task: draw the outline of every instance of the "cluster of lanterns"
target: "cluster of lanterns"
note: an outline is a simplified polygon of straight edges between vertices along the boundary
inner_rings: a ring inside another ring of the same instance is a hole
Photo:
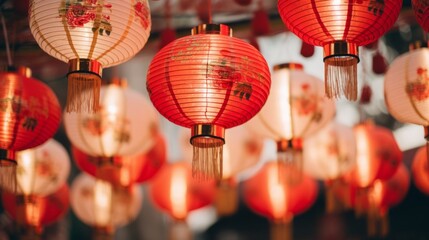
[[[261,158],[264,137],[276,142],[277,159],[268,163],[243,183],[243,197],[246,204],[254,211],[272,221],[272,239],[291,239],[290,224],[293,217],[309,209],[317,199],[318,185],[313,178],[324,181],[327,191],[327,211],[336,211],[340,203],[368,216],[370,235],[387,235],[387,211],[404,198],[409,187],[409,175],[402,162],[402,154],[390,130],[376,126],[370,122],[362,122],[352,128],[334,122],[335,103],[331,98],[345,97],[352,100],[357,100],[357,79],[358,47],[376,41],[395,23],[403,1],[278,1],[279,13],[286,26],[309,46],[322,46],[324,50],[325,82],[305,72],[302,64],[292,62],[275,65],[271,72],[262,54],[250,44],[232,36],[232,31],[227,25],[207,23],[193,28],[189,36],[168,40],[150,63],[146,85],[153,108],[142,94],[128,88],[124,80],[116,78],[102,85],[102,69],[125,62],[139,52],[148,40],[151,24],[148,0],[122,1],[77,0],[73,1],[32,0],[29,9],[30,29],[39,46],[50,55],[69,64],[67,102],[63,116],[65,129],[71,143],[74,162],[84,172],[74,179],[70,191],[66,183],[70,169],[70,160],[65,149],[51,138],[60,124],[61,108],[53,92],[45,85],[22,71],[0,73],[2,104],[0,115],[0,183],[4,208],[11,217],[33,234],[41,236],[43,227],[60,219],[68,210],[69,205],[80,220],[93,227],[95,239],[111,238],[116,229],[133,220],[140,212],[143,196],[139,185],[151,179],[149,192],[153,202],[173,218],[172,235],[182,234],[182,239],[189,239],[192,233],[180,229],[190,212],[213,203],[219,215],[233,214],[238,203],[237,185],[239,173],[257,164]],[[398,120],[425,126],[425,137],[429,140],[429,117],[426,112],[429,96],[428,49],[413,47],[411,51],[395,59],[386,74],[385,94],[389,112]],[[183,161],[167,164],[166,143],[158,125],[158,116],[155,109],[168,120],[190,130],[183,145]],[[418,151],[412,170],[416,184],[424,193],[429,193],[429,179],[426,149]],[[413,1],[418,22],[428,32],[427,6],[422,7],[420,1]],[[253,32],[255,36],[267,34],[268,30],[253,20]],[[261,0],[254,17],[268,22]],[[308,57],[315,48],[302,48]],[[246,6],[246,1],[235,1]]]

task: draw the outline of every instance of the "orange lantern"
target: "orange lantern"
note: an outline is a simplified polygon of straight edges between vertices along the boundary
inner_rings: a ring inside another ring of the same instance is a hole
[[[201,179],[214,178],[218,179],[222,178],[222,147],[224,143],[225,129],[243,124],[255,115],[261,108],[267,99],[270,87],[270,73],[265,59],[254,47],[240,39],[232,37],[232,30],[227,25],[204,24],[192,29],[192,35],[175,40],[157,53],[150,65],[147,77],[147,88],[152,102],[159,112],[170,121],[178,125],[191,129],[191,143],[194,147],[193,170],[193,176]]]
[[[243,191],[244,200],[251,209],[257,213],[269,219],[273,222],[272,235],[272,240],[291,239],[291,233],[287,231],[286,225],[292,220],[293,216],[300,214],[307,210],[312,206],[316,199],[318,194],[318,190],[317,183],[312,179],[306,176],[296,185],[287,184],[283,181],[279,181],[281,172],[286,170],[284,165],[273,162],[268,162],[255,176],[244,182]]]
[[[161,168],[166,161],[166,144],[163,135],[158,135],[155,145],[146,153],[133,156],[115,156],[110,158],[94,157],[86,154],[73,146],[72,151],[76,163],[81,170],[89,174],[102,180],[110,182],[114,185],[125,186],[129,186],[135,183],[141,183],[146,181],[153,177]]]
[[[78,218],[84,223],[93,227],[95,231],[95,237],[106,236],[112,236],[116,228],[126,225],[131,221],[136,218],[141,208],[142,202],[142,190],[135,185],[132,185],[126,188],[120,187],[116,187],[107,182],[100,180],[98,180],[86,174],[82,174],[77,177],[74,180],[71,187],[71,195],[70,200],[72,209]]]
[[[0,130],[0,181],[3,187],[9,185],[8,189],[13,189],[16,184],[16,151],[20,151],[38,146],[53,136],[59,126],[61,114],[61,107],[55,95],[51,89],[40,81],[20,73],[4,72],[0,72],[0,100],[1,104],[0,119],[2,126]]]
[[[349,173],[347,173],[347,180],[353,185],[361,187],[369,187],[376,179],[384,180],[389,179],[396,171],[402,161],[402,153],[391,131],[388,129],[382,127],[376,126],[372,123],[368,122],[369,123],[362,123],[355,126],[354,129],[356,140],[356,164],[353,170]]]
[[[49,195],[43,197],[39,196],[35,196],[15,195],[11,193],[5,192],[2,193],[2,203],[5,210],[10,217],[19,224],[28,227],[32,228],[33,234],[38,235],[42,235],[43,227],[52,224],[62,218],[67,213],[69,206],[69,189],[67,185],[64,185],[55,192]],[[33,238],[37,236],[32,236]]]
[[[429,195],[429,167],[427,159],[427,152],[428,148],[426,147],[422,147],[420,148],[419,148],[414,157],[412,164],[412,175],[414,183],[418,189],[422,192],[427,195]]]
[[[315,77],[304,72],[302,64],[294,63],[287,63],[274,66],[274,70],[272,74],[272,89],[266,103],[259,113],[248,123],[249,130],[261,136],[273,139],[277,144],[277,150],[278,160],[291,166],[299,171],[293,171],[299,175],[302,168],[302,139],[312,135],[331,121],[335,114],[335,103],[324,96],[323,87],[323,82]],[[289,174],[291,182],[299,180],[299,176],[293,176]]]
[[[69,1],[47,0],[34,0],[30,1],[29,17],[30,29],[36,41],[43,50],[54,57],[69,64],[68,83],[68,92],[66,108],[66,112],[79,112],[83,111],[94,112],[98,110],[99,98],[101,82],[102,68],[113,66],[127,61],[140,51],[147,42],[151,28],[150,10],[147,0],[124,1],[120,0],[75,0]]]
[[[212,203],[215,195],[215,185],[213,181],[198,181],[192,177],[191,165],[187,162],[183,161],[169,164],[164,166],[161,170],[150,183],[150,195],[153,202],[157,207],[166,212],[173,218],[174,222],[171,226],[170,233],[170,239],[191,239],[190,233],[185,222],[184,222],[190,212],[208,205]]]
[[[310,44],[323,47],[324,51],[325,73],[325,90],[328,97],[339,97],[343,95],[348,99],[353,100],[357,100],[357,64],[359,61],[358,47],[375,41],[388,31],[395,22],[400,12],[402,5],[402,0],[377,1],[373,0],[367,1],[359,0],[351,1],[337,0],[339,1],[323,0],[316,1],[310,0],[278,0],[278,6],[279,14],[289,30],[294,33],[304,41]]]
[[[92,156],[102,157],[127,156],[148,151],[154,145],[154,140],[158,133],[158,116],[155,110],[141,93],[126,87],[125,80],[113,80],[113,83],[101,88],[101,97],[100,110],[95,113],[64,113],[64,123],[67,135],[74,146],[80,150]]]

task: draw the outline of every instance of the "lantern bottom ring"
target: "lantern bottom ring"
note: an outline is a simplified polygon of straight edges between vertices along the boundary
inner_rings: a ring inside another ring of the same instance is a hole
[[[225,142],[225,128],[216,125],[204,124],[198,124],[194,126],[193,126],[191,130],[191,137],[190,141],[193,146],[198,145],[199,139],[210,138],[216,139],[219,141],[215,141],[213,142],[217,145],[223,145]]]
[[[276,142],[277,146],[277,152],[285,152],[289,150],[302,150],[301,141],[300,139],[291,139],[289,140],[283,139]]]
[[[342,57],[346,58],[348,57],[352,57],[356,58],[358,63],[360,61],[359,56],[359,52],[358,47],[356,44],[347,42],[345,41],[334,41],[334,42],[327,44],[323,46],[324,52],[324,61],[325,61],[330,58],[335,57]]]

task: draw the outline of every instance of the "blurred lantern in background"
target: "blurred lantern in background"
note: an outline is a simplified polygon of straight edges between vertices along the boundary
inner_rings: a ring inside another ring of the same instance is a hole
[[[18,165],[16,179],[17,185],[15,190],[16,194],[27,196],[45,196],[55,192],[60,187],[65,184],[70,171],[70,161],[69,156],[65,148],[61,144],[54,140],[50,139],[40,146],[22,151],[17,151],[16,156]],[[9,189],[10,186],[2,186],[3,189],[11,192],[15,189]]]
[[[270,87],[270,73],[266,62],[262,55],[253,47],[240,39],[232,37],[232,30],[225,25],[204,24],[192,29],[192,35],[178,39],[159,51],[150,64],[147,79],[147,90],[154,105],[161,114],[173,123],[191,129],[191,143],[194,147],[193,162],[193,176],[199,179],[222,179],[222,150],[225,142],[224,137],[225,129],[242,124],[250,119],[261,109],[267,98]]]
[[[212,181],[198,181],[192,178],[192,173],[190,164],[184,161],[182,162],[177,162],[165,165],[150,183],[150,193],[152,201],[157,207],[166,212],[172,218],[174,222],[171,227],[169,238],[171,240],[191,239],[191,234],[185,223],[184,223],[189,213],[190,212],[208,205],[212,203],[215,195],[215,183]]]
[[[351,184],[363,188],[368,187],[373,184],[375,180],[386,180],[392,177],[401,163],[403,155],[390,129],[374,125],[371,121],[365,123],[361,123],[355,126],[354,130],[356,141],[356,164],[352,171],[347,174],[346,178]]]
[[[234,213],[238,206],[238,193],[237,184],[241,179],[240,173],[244,172],[248,169],[255,166],[259,162],[263,148],[263,139],[257,138],[249,132],[244,124],[230,129],[225,137],[226,141],[223,151],[223,175],[222,179],[217,181],[217,187],[216,196],[214,202],[218,215],[229,215]],[[189,132],[184,132],[182,144],[183,156],[187,161],[192,161],[192,149],[188,142],[189,136]]]
[[[58,128],[60,122],[61,112],[61,107],[53,91],[39,80],[29,77],[30,71],[25,68],[20,68],[17,73],[11,72],[0,72],[0,99],[1,103],[0,120],[2,126],[0,130],[0,182],[2,187],[13,190],[16,186],[16,151],[19,151],[35,147],[43,143],[54,135]]]
[[[17,195],[7,192],[2,192],[2,205],[7,213],[16,223],[24,228],[24,239],[44,239],[42,236],[43,228],[58,221],[68,212],[69,204],[69,187],[65,184],[51,194],[46,196],[26,195]]]
[[[125,1],[120,0],[92,1],[68,1],[46,0],[33,0],[30,4],[29,16],[30,28],[35,39],[41,48],[50,55],[69,64],[68,83],[68,92],[66,108],[66,112],[93,112],[98,111],[99,98],[101,83],[102,68],[113,66],[127,61],[140,51],[147,42],[151,28],[151,20],[148,0]]]
[[[346,126],[336,122],[332,122],[312,136],[305,139],[304,143],[303,158],[303,165],[304,172],[317,179],[324,181],[326,188],[326,208],[327,212],[337,211],[340,206],[333,193],[334,188],[338,185],[343,174],[351,170],[356,165],[356,145],[354,133],[352,128]]]
[[[71,187],[71,206],[74,212],[79,219],[86,224],[94,228],[94,239],[113,239],[113,235],[116,228],[123,226],[136,218],[141,208],[143,198],[141,189],[135,185],[127,187],[116,187],[107,182],[96,179],[86,174],[80,174],[74,181]]]
[[[158,120],[156,111],[145,98],[142,94],[126,87],[124,80],[113,80],[113,83],[102,87],[100,109],[97,113],[64,113],[64,122],[67,135],[73,145],[83,152],[92,156],[100,157],[127,156],[145,152],[149,150],[153,145],[158,133]]]
[[[73,146],[72,151],[76,163],[81,170],[89,174],[102,180],[107,181],[116,186],[129,186],[135,183],[142,183],[152,178],[161,168],[166,161],[166,144],[164,138],[161,134],[157,135],[155,143],[148,152],[132,156],[114,156],[108,159],[101,157],[94,157],[86,154]]]
[[[249,130],[257,134],[274,140],[277,144],[277,150],[278,160],[299,171],[293,171],[291,173],[286,173],[288,181],[299,181],[302,168],[302,138],[309,137],[331,121],[335,114],[335,103],[324,96],[323,88],[323,82],[315,77],[304,72],[302,64],[294,63],[287,63],[274,66],[273,78],[271,92],[266,103],[262,109],[248,124]],[[292,173],[296,173],[297,176],[293,176]]]
[[[429,195],[429,165],[427,159],[427,147],[422,147],[417,150],[417,151],[412,162],[412,175],[415,186],[422,192],[427,195]]]
[[[410,51],[397,57],[391,64],[385,76],[384,88],[386,105],[389,112],[394,118],[401,122],[407,123],[411,123],[423,126],[425,133],[424,135],[427,142],[427,148],[429,143],[429,111],[427,111],[429,107],[429,49],[426,47],[419,47],[424,44],[417,41],[417,43],[410,45]]]
[[[412,3],[412,7],[414,11],[415,14],[414,14],[418,23],[422,28],[425,32],[429,32],[429,4],[427,1],[417,0],[412,0],[411,3]]]
[[[337,98],[344,95],[349,100],[357,100],[357,65],[359,58],[358,47],[372,42],[376,40],[392,27],[399,15],[402,5],[402,0],[380,1],[319,1],[303,0],[299,1],[291,0],[278,0],[278,10],[283,21],[289,30],[296,34],[301,39],[309,44],[323,47],[324,51],[325,73],[325,86],[326,95],[330,98],[334,97]]]
[[[271,240],[289,240],[293,239],[291,223],[293,216],[303,213],[311,207],[317,198],[318,193],[318,189],[316,181],[304,175],[302,181],[295,185],[291,185],[279,180],[281,172],[286,170],[284,165],[274,162],[267,162],[264,166],[256,175],[244,182],[243,191],[244,202],[255,212],[267,218],[272,221]]]

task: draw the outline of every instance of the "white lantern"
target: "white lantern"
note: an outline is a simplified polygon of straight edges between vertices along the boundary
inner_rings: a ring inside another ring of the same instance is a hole
[[[151,23],[149,5],[147,0],[36,0],[31,0],[29,11],[29,23],[33,36],[41,48],[50,55],[69,64],[68,85],[67,111],[96,111],[98,107],[98,100],[101,83],[101,76],[102,68],[113,66],[127,61],[140,51],[147,42],[151,28]]]
[[[353,129],[347,126],[334,122],[332,122],[312,136],[305,139],[303,146],[303,166],[304,171],[313,177],[322,180],[333,180],[339,178],[344,173],[350,170],[356,163],[356,144]]]
[[[101,99],[100,110],[96,113],[64,113],[64,121],[66,132],[72,144],[84,152],[90,155],[100,157],[124,156],[142,153],[150,149],[153,145],[158,133],[158,116],[155,110],[143,95],[133,90],[117,84],[111,84],[101,88]]]
[[[16,194],[21,194],[27,196],[33,195],[42,196],[46,196],[56,191],[63,186],[66,181],[70,171],[70,158],[65,148],[59,143],[52,139],[51,139],[40,146],[22,151],[17,151],[17,173],[16,180],[17,184],[16,189]],[[9,189],[5,186],[7,190],[14,192],[13,189]]]
[[[80,220],[89,225],[97,228],[104,229],[108,231],[112,231],[116,228],[127,224],[137,216],[141,207],[143,198],[141,189],[136,184],[128,188],[115,188],[109,183],[92,177],[86,174],[82,174],[76,177],[71,187],[71,206],[74,212]]]

